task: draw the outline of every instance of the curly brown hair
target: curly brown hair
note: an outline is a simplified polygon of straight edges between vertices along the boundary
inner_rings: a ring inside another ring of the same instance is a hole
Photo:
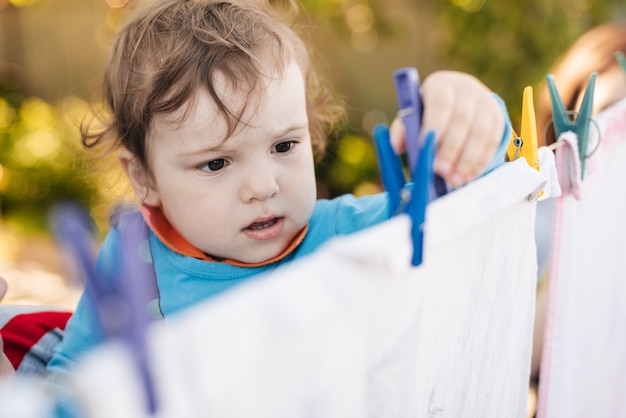
[[[246,109],[229,109],[216,91],[214,84],[216,72],[239,90],[245,90],[251,98],[258,97],[262,85],[259,81],[268,67],[281,75],[290,60],[296,60],[305,78],[307,95],[307,110],[313,149],[317,158],[323,154],[329,134],[344,114],[343,108],[313,67],[306,47],[293,28],[279,19],[267,0],[166,0],[148,2],[137,6],[114,38],[104,80],[104,95],[107,107],[106,117],[88,120],[81,126],[81,141],[86,148],[95,148],[103,144],[108,152],[123,146],[135,155],[144,168],[149,169],[147,157],[147,134],[155,114],[172,113],[188,103],[193,103],[196,92],[205,88],[227,123],[229,137],[242,122],[241,117]],[[296,12],[297,8],[293,0],[286,0],[289,10]]]

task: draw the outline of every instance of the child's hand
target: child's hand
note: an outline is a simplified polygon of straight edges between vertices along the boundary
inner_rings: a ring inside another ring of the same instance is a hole
[[[0,301],[2,300],[7,292],[8,288],[6,281],[1,277],[0,278]]]
[[[422,124],[422,134],[430,129],[436,132],[438,146],[434,166],[435,172],[444,178],[452,187],[457,187],[472,180],[487,166],[501,142],[505,126],[505,121],[502,108],[488,88],[476,78],[467,74],[451,71],[438,71],[426,77],[421,86],[421,92],[424,109]],[[399,152],[404,152],[404,129],[400,120],[396,118],[390,128],[390,132],[394,149]]]
[[[0,379],[4,378],[8,376],[15,376],[15,371],[12,365],[9,360],[6,356],[3,351],[3,342],[0,336]]]
[[[6,356],[3,351],[4,347],[3,346],[3,341],[0,335],[0,377],[11,376],[15,375],[15,371],[12,365]],[[0,302],[6,293],[7,289],[7,285],[5,280],[0,276]]]

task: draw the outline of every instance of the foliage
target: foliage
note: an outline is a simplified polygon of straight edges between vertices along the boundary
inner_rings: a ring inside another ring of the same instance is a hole
[[[600,2],[592,0],[529,0],[521,2],[516,0],[441,0],[434,3],[433,11],[437,24],[438,43],[432,52],[442,60],[444,67],[468,72],[478,77],[502,97],[507,105],[513,126],[519,126],[522,92],[525,86],[531,85],[537,90],[541,87],[553,63],[578,37],[593,26],[609,21],[624,13],[623,0],[607,0]],[[349,31],[357,31],[357,26],[350,23],[356,20],[348,16],[357,9],[370,8],[376,19],[371,28],[387,42],[394,42],[406,34],[399,25],[381,13],[388,2],[380,0],[303,0],[308,11],[320,18],[332,22],[336,35],[349,37]],[[340,154],[331,154],[327,163],[319,168],[319,176],[332,192],[354,191],[360,187],[362,180],[369,185],[377,182],[375,163],[370,167],[343,159]],[[339,138],[339,149],[349,148],[344,142],[352,143],[359,132],[350,131],[344,136]],[[420,8],[427,5],[425,1],[415,0]],[[373,148],[370,140],[368,146],[373,156]],[[358,16],[369,16],[361,12]]]
[[[401,9],[427,11],[436,22],[438,42],[433,52],[441,66],[469,72],[481,79],[502,97],[507,104],[514,126],[518,125],[523,87],[528,85],[539,86],[553,62],[580,35],[594,25],[608,21],[624,12],[623,0],[458,0],[393,0],[300,0],[309,24],[331,29],[331,39],[337,39],[343,49],[334,56],[346,57],[346,48],[352,48],[355,56],[389,57],[389,50],[401,55],[407,51],[398,42],[409,37],[410,28],[407,23],[394,20],[408,15]],[[60,200],[73,199],[90,206],[95,215],[100,209],[100,217],[104,217],[106,203],[121,194],[110,192],[117,187],[116,178],[89,172],[77,134],[75,123],[85,111],[86,104],[70,96],[51,103],[35,97],[22,97],[23,91],[4,90],[0,87],[0,211],[3,219],[18,218],[36,219],[35,225],[44,225],[48,209]],[[328,149],[328,155],[318,167],[320,197],[329,197],[348,192],[367,194],[379,190],[377,162],[371,140],[362,130],[349,128],[362,125],[356,118],[352,107],[350,115],[352,119],[334,139]],[[352,92],[362,93],[365,99],[356,107],[367,113],[375,99],[388,104],[396,100],[381,99],[379,85],[361,74],[358,78],[344,80],[345,84],[351,83]],[[37,0],[10,0],[11,8],[32,9],[45,2]],[[350,60],[329,63],[330,68],[354,65]],[[115,21],[119,14],[111,10],[108,16],[102,16],[103,21]],[[337,46],[327,42],[322,49],[329,51]],[[124,0],[107,0],[107,4],[125,4]],[[378,103],[373,110],[386,110]]]
[[[88,205],[94,204],[97,196],[96,183],[85,168],[84,159],[80,156],[79,142],[76,137],[69,132],[61,109],[68,111],[67,107],[57,107],[36,98],[28,98],[12,102],[0,96],[0,202],[3,218],[17,220],[31,227],[40,228],[45,227],[46,216],[52,205],[63,200],[75,200]],[[71,101],[66,99],[65,104],[69,105]]]
[[[528,85],[536,87],[542,83],[552,64],[577,38],[593,26],[609,21],[619,13],[623,0],[528,0],[524,1],[482,0],[449,0],[437,2],[437,16],[446,36],[440,45],[442,52],[454,67],[469,72],[484,81],[506,101],[515,126],[521,112],[521,99],[523,88]]]
[[[350,132],[346,132],[339,137],[337,141],[332,141],[326,157],[317,167],[317,173],[319,197],[330,197],[352,192],[357,195],[367,195],[381,191],[378,179],[378,169],[375,151],[370,140]]]

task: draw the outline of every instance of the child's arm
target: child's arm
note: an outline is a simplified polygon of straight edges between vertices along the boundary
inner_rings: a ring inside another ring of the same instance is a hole
[[[474,179],[485,169],[495,157],[504,161],[504,152],[510,138],[510,123],[506,109],[501,100],[476,78],[468,74],[451,71],[438,71],[426,77],[421,86],[421,92],[424,109],[422,124],[422,133],[432,129],[436,132],[438,145],[435,162],[435,172],[444,178],[452,187],[457,187]],[[394,148],[399,152],[404,151],[404,130],[400,120],[396,118],[391,127],[391,135]]]

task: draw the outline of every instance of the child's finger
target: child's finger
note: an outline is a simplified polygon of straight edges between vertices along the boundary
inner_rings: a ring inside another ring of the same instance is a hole
[[[392,122],[389,129],[391,143],[393,150],[399,155],[405,152],[405,129],[401,119],[396,117]]]
[[[499,145],[501,140],[501,133],[504,128],[500,110],[496,101],[492,100],[496,105],[489,109],[492,103],[488,102],[483,105],[477,106],[477,109],[484,109],[484,111],[478,111],[464,147],[460,154],[455,167],[456,185],[468,182],[474,179],[488,164]]]
[[[9,359],[8,359],[3,351],[3,342],[0,336],[0,377],[15,376],[15,371]]]
[[[472,127],[472,120],[474,113],[473,108],[469,107],[456,107],[450,116],[447,127],[440,135],[435,165],[435,171],[456,186],[459,179],[454,179],[455,175],[458,177],[457,166],[462,153],[470,139],[469,137]]]
[[[3,299],[7,291],[8,286],[7,285],[6,281],[1,277],[0,278],[0,301]]]
[[[455,160],[449,152],[441,149],[441,144],[448,140],[448,132],[451,128],[451,124],[453,120],[453,114],[449,110],[454,99],[451,92],[444,90],[433,96],[429,96],[429,91],[424,91],[424,102],[429,104],[424,107],[422,130],[420,135],[424,135],[425,132],[434,131],[437,136],[437,151],[435,159],[434,168],[435,172],[445,178],[452,168]],[[453,144],[450,144],[451,149]]]
[[[491,156],[495,150],[487,143],[478,141],[474,141],[473,145],[471,145],[469,140],[461,153],[450,182],[455,188],[470,181],[477,177],[478,175],[489,162]]]

